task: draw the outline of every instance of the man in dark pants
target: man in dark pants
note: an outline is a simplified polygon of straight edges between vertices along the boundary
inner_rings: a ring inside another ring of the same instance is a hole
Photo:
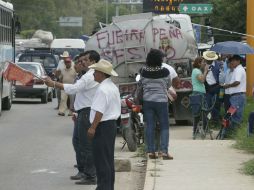
[[[217,61],[218,57],[218,55],[213,51],[206,51],[203,53],[203,57],[206,61],[206,62],[209,66],[208,72],[206,76],[205,82],[206,94],[206,99],[209,107],[211,107],[214,103],[214,107],[212,110],[212,118],[216,123],[220,123],[220,103],[219,96],[220,88],[219,79],[219,75],[222,70],[222,68],[220,64],[221,63]],[[216,96],[216,99],[213,98]],[[215,101],[215,102],[212,101],[216,100]]]
[[[89,121],[90,109],[92,102],[92,98],[93,98],[98,86],[98,82],[94,81],[94,75],[93,77],[94,70],[87,68],[91,65],[99,61],[100,57],[96,51],[91,50],[81,54],[79,60],[83,62],[81,63],[84,67],[86,72],[75,84],[64,84],[57,82],[52,82],[49,78],[44,82],[49,86],[53,86],[61,89],[65,91],[70,94],[76,94],[74,105],[74,107],[78,114],[77,120],[76,125],[77,123],[77,129],[74,133],[74,141],[77,153],[77,162],[79,171],[77,175],[71,177],[72,180],[77,180],[81,179],[81,181],[78,181],[74,184],[83,185],[87,185],[96,184],[96,176],[95,168],[93,160],[92,147],[92,142],[87,139],[87,131],[91,125]]]
[[[97,176],[97,186],[96,190],[114,190],[115,175],[114,162],[114,149],[116,134],[116,121],[120,115],[121,111],[120,94],[118,89],[112,81],[111,82],[110,76],[119,76],[113,69],[112,64],[105,60],[101,59],[98,63],[94,64],[88,67],[95,70],[94,75],[94,80],[100,83],[93,100],[91,108],[90,121],[92,124],[88,131],[89,138],[93,138],[93,153]]]

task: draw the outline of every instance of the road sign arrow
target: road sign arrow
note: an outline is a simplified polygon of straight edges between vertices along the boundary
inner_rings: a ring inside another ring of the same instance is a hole
[[[188,7],[186,6],[184,6],[183,9],[186,13],[188,9]]]

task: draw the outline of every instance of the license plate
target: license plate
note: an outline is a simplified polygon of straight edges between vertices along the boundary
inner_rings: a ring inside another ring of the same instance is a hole
[[[128,113],[124,113],[126,114],[121,114],[121,118],[124,119],[125,118],[129,118],[130,116],[130,114]]]

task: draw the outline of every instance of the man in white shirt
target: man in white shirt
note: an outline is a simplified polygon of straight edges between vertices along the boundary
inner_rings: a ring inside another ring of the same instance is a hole
[[[171,66],[165,63],[162,63],[162,67],[167,68],[169,70],[170,74],[171,83],[173,87],[177,89],[180,83],[180,80],[174,68]]]
[[[111,81],[110,76],[118,76],[118,74],[114,71],[111,63],[105,60],[101,59],[99,62],[88,67],[95,70],[94,75],[95,81],[99,82],[100,84],[93,99],[91,108],[90,121],[92,124],[88,131],[88,136],[93,139],[93,146],[94,160],[96,169],[97,177],[97,186],[96,190],[114,190],[115,173],[114,166],[114,150],[116,134],[116,121],[120,115],[121,111],[121,106],[120,95],[119,90],[113,82]]]
[[[218,57],[218,55],[213,51],[206,51],[203,53],[203,57],[206,61],[208,68],[209,66],[208,72],[206,76],[205,83],[204,82],[206,89],[206,99],[209,107],[211,107],[214,103],[214,106],[212,110],[212,118],[214,122],[219,123],[220,123],[220,106],[221,106],[219,98],[220,87],[221,87],[219,83],[219,77],[220,73],[222,66],[221,68],[220,62],[217,61]],[[215,96],[217,97],[216,100],[216,102],[213,102]]]
[[[63,71],[66,67],[64,62],[66,59],[70,59],[71,58],[68,52],[69,51],[64,51],[63,54],[60,55],[61,59],[58,63],[57,67],[54,73],[55,73],[56,78],[57,76],[58,81],[63,82],[61,81],[60,81],[59,77],[61,73],[61,71]],[[59,107],[61,99],[61,91],[60,89],[56,89],[55,88],[58,102],[57,108],[55,109],[59,109]],[[72,67],[74,67],[74,63],[72,61]]]
[[[233,73],[232,74],[231,80],[223,85],[224,88],[229,90],[230,96],[230,104],[237,109],[236,113],[232,116],[232,120],[234,124],[238,125],[242,122],[243,113],[246,100],[246,74],[245,70],[240,63],[241,61],[241,57],[238,55],[234,55],[228,59],[230,63],[229,63],[234,69]],[[233,126],[234,127],[236,125],[233,125]]]
[[[89,121],[89,117],[93,98],[97,89],[99,84],[94,80],[94,70],[87,68],[91,65],[99,61],[101,56],[95,51],[91,50],[81,54],[79,59],[82,63],[85,68],[86,72],[79,80],[77,80],[75,84],[63,84],[59,82],[55,82],[47,78],[45,82],[48,86],[53,86],[59,88],[63,90],[69,94],[76,94],[74,103],[74,107],[78,114],[77,121],[77,125],[78,131],[74,132],[73,137],[75,141],[78,145],[76,145],[76,155],[77,163],[79,171],[77,175],[71,177],[72,180],[76,180],[81,179],[81,181],[77,181],[76,184],[83,185],[87,185],[96,184],[96,179],[95,175],[96,175],[92,151],[92,145],[91,141],[87,137],[87,131],[91,125]]]

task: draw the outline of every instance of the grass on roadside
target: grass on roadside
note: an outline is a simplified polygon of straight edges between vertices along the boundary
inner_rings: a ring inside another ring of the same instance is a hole
[[[247,98],[247,101],[244,113],[243,123],[242,126],[237,132],[235,139],[236,139],[236,143],[235,147],[239,149],[241,149],[254,154],[254,135],[253,135],[249,137],[247,135],[248,117],[250,113],[254,111],[254,101],[252,97],[251,98]],[[254,159],[244,163],[243,169],[242,167],[244,173],[248,175],[254,175]]]
[[[244,163],[244,165],[242,169],[243,172],[247,175],[254,175],[254,159],[253,159],[249,161]]]
[[[141,144],[140,147],[139,145],[135,155],[137,157],[144,157],[145,158],[146,157],[145,148],[145,144]]]

